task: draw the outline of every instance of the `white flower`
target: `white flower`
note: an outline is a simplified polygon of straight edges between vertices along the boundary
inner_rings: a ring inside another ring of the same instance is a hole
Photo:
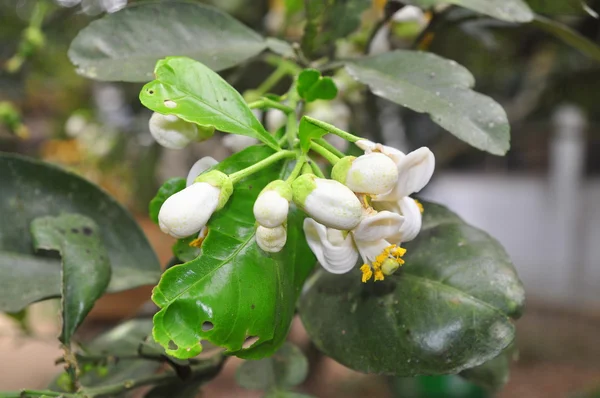
[[[274,228],[267,228],[262,226],[258,226],[256,233],[256,241],[259,247],[264,251],[269,252],[275,253],[281,251],[285,245],[287,237],[287,233],[285,228],[282,224]]]
[[[234,134],[228,134],[222,138],[222,142],[224,146],[233,152],[239,152],[253,145],[256,145],[259,141],[255,138],[247,136]]]
[[[405,250],[387,240],[399,230],[405,218],[398,214],[385,211],[377,212],[371,210],[354,230],[348,233],[326,227],[307,217],[304,222],[304,230],[309,246],[321,264],[327,271],[338,274],[350,271],[356,264],[358,256],[362,257],[364,264],[360,267],[363,274],[362,281],[367,282],[374,275],[376,281],[383,280],[385,275],[392,275],[404,262],[401,257],[405,254]]]
[[[195,124],[186,122],[174,115],[165,115],[155,112],[151,117],[149,123],[149,128],[152,135],[159,144],[167,148],[174,149],[182,149],[190,143],[198,138],[198,130]]]
[[[186,180],[186,186],[189,186],[194,183],[194,180],[201,174],[205,171],[214,166],[218,164],[219,162],[210,156],[206,156],[201,158],[191,167]]]
[[[289,184],[282,180],[275,180],[268,184],[259,195],[254,205],[253,210],[256,221],[262,226],[270,228],[274,228],[286,222],[289,209],[289,202],[292,198],[292,190]]]
[[[357,193],[376,194],[383,194],[388,192],[397,185],[398,177],[398,170],[394,161],[389,157],[381,153],[375,153],[366,154],[356,158],[352,156],[348,156],[341,159],[334,166],[331,173],[332,178],[346,185],[353,191]]]
[[[318,222],[328,227],[341,230],[348,230],[352,229],[358,225],[362,216],[362,205],[356,196],[349,188],[337,181],[319,178],[311,174],[304,174],[295,180],[292,184],[294,202],[306,213]]]
[[[214,212],[224,206],[233,192],[233,185],[228,176],[218,170],[214,170],[196,177],[195,182],[181,191],[169,197],[162,205],[158,215],[159,225],[162,231],[178,239],[198,233],[206,224]]]
[[[421,190],[431,179],[435,166],[435,158],[432,152],[427,148],[423,147],[406,154],[394,148],[374,143],[368,140],[360,140],[355,143],[368,154],[379,152],[391,158],[396,164],[398,172],[398,178],[396,186],[388,193],[372,196],[373,206],[376,210],[387,210],[401,214],[406,218],[395,239],[400,242],[406,242],[414,239],[420,231],[422,223],[422,205],[408,196]]]
[[[208,183],[198,182],[169,197],[162,206],[159,213],[159,225],[162,231],[178,239],[192,235],[200,231],[206,224],[216,209],[219,201],[220,189]]]

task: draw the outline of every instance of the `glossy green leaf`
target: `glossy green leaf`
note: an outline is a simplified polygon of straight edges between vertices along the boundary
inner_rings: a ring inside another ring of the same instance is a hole
[[[225,13],[214,8],[197,3],[170,0],[169,4],[154,2],[136,4],[97,20],[81,31],[73,41],[69,50],[69,57],[79,73],[87,77],[100,80],[117,81],[144,82],[151,80],[156,61],[167,56],[186,56],[197,60],[217,71],[232,67],[263,51],[266,46],[265,40],[255,32]]]
[[[291,343],[287,342],[282,345],[280,349],[270,357],[258,360],[250,360],[243,363],[239,366],[236,372],[236,380],[239,385],[247,389],[254,390],[268,390],[272,388],[283,389],[288,389],[296,386],[302,383],[306,378],[308,374],[308,361],[300,349]]]
[[[502,107],[490,98],[471,90],[475,82],[473,77],[468,70],[454,62],[430,53],[400,50],[348,63],[346,67],[349,73],[357,80],[368,85],[375,94],[418,112],[429,114],[434,122],[438,124],[460,139],[477,148],[498,155],[504,155],[510,147],[510,128],[506,113]]]
[[[333,80],[329,77],[322,77],[320,71],[313,69],[305,69],[299,74],[297,82],[297,91],[301,98],[305,99],[308,103],[319,99],[328,100],[334,99],[337,95],[337,88]]]
[[[493,393],[501,390],[509,380],[510,370],[510,364],[513,353],[513,351],[510,347],[495,358],[476,367],[462,371],[459,375],[470,382],[478,385]]]
[[[141,230],[131,215],[102,189],[74,174],[48,164],[17,155],[0,153],[0,180],[2,184],[0,191],[0,212],[3,218],[0,227],[0,311],[17,312],[33,302],[61,296],[60,260],[35,255],[30,232],[30,223],[36,218],[44,216],[56,216],[62,213],[77,213],[92,219],[98,226],[102,241],[107,250],[112,270],[112,276],[108,291],[115,292],[155,283],[160,275],[160,265],[152,248]]]
[[[346,366],[361,372],[407,376],[453,373],[482,364],[498,355],[514,339],[514,327],[510,318],[519,316],[523,306],[524,298],[523,287],[509,258],[500,245],[486,233],[468,225],[444,207],[424,202],[425,211],[422,230],[416,240],[406,244],[405,264],[397,273],[381,282],[363,284],[357,266],[352,272],[342,275],[331,274],[321,270],[309,279],[300,302],[300,314],[311,340],[327,355]]]
[[[216,73],[201,63],[185,57],[168,57],[157,62],[155,70],[156,80],[146,84],[140,94],[140,100],[148,108],[162,114],[173,114],[187,121],[203,126],[212,126],[216,129],[224,132],[254,137],[259,140],[274,148],[278,148],[277,142],[264,128],[251,111],[241,95],[230,85]]]
[[[303,237],[302,226],[304,215],[298,210],[292,207],[288,218],[286,247],[279,253],[269,254],[262,251],[255,242],[255,221],[252,210],[254,202],[262,188],[271,181],[282,178],[289,172],[290,162],[283,161],[267,168],[256,174],[237,183],[233,194],[227,205],[213,216],[208,224],[209,232],[202,245],[201,255],[192,261],[172,267],[164,273],[160,282],[153,292],[153,301],[161,308],[154,318],[153,336],[171,355],[183,358],[194,356],[202,349],[201,340],[206,340],[239,357],[256,359],[270,355],[278,349],[285,339],[294,313],[296,300],[304,281],[313,267],[315,260]],[[238,153],[218,164],[216,168],[228,174],[256,163],[274,153],[268,147],[255,146]]]
[[[315,140],[321,138],[329,132],[318,126],[313,124],[308,120],[306,118],[302,118],[299,125],[299,137],[301,149],[306,153],[310,150],[310,144],[312,140]]]
[[[34,219],[31,226],[34,248],[46,250],[58,251],[62,258],[62,285],[61,289],[62,321],[62,331],[59,338],[62,343],[68,346],[74,333],[90,311],[97,299],[101,297],[108,286],[111,276],[111,269],[107,252],[101,239],[98,225],[90,218],[77,214],[64,214],[56,217],[48,216]]]
[[[529,22],[533,19],[534,15],[532,11],[525,1],[521,0],[409,0],[405,2],[425,8],[429,8],[441,4],[452,4],[464,7],[500,20],[511,22]]]
[[[600,62],[600,46],[594,42],[588,39],[566,25],[539,15],[536,15],[533,25],[558,38],[566,44],[575,48],[584,54]]]
[[[186,178],[175,177],[168,180],[160,187],[155,196],[149,203],[149,215],[153,222],[158,223],[158,216],[160,209],[165,201],[169,197],[178,192],[182,190],[186,187]]]

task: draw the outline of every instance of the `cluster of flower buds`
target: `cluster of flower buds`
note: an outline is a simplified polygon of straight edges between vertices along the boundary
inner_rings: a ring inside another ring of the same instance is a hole
[[[292,199],[292,188],[288,182],[281,180],[275,180],[270,183],[262,190],[254,204],[253,210],[255,218],[258,224],[256,235],[256,242],[261,249],[267,252],[278,252],[282,250],[287,240],[287,218],[289,210],[289,203]]]
[[[422,217],[422,206],[408,195],[419,192],[429,181],[434,171],[435,161],[432,151],[424,147],[407,154],[396,149],[366,140],[359,140],[356,144],[366,153],[358,157],[344,157],[335,164],[332,171],[332,180],[325,180],[304,174],[293,183],[293,199],[310,217],[305,220],[304,229],[308,244],[323,267],[329,272],[341,274],[352,270],[360,256],[364,262],[361,267],[363,283],[374,277],[375,281],[383,280],[385,276],[393,274],[404,262],[402,258],[406,251],[400,245],[415,238],[421,229]]]

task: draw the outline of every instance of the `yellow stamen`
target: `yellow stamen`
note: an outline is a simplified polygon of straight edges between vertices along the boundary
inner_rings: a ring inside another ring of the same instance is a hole
[[[192,247],[200,248],[201,247],[203,242],[205,238],[206,237],[198,237],[189,243],[189,246]]]
[[[382,281],[384,280],[384,276],[383,272],[379,269],[375,271],[375,276],[374,281]]]
[[[373,273],[370,266],[368,264],[364,264],[360,269],[362,272],[363,273],[362,278],[362,282],[365,283],[369,280],[370,280],[373,275]]]
[[[413,199],[417,205],[421,213],[425,212],[424,211],[424,207],[423,206],[418,200],[414,199]]]

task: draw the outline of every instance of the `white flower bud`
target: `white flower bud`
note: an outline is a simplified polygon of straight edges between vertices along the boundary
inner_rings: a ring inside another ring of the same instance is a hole
[[[289,210],[289,202],[292,198],[292,190],[289,184],[282,180],[276,180],[268,184],[259,195],[254,205],[253,210],[256,221],[262,226],[270,228],[274,228],[282,224],[286,221]]]
[[[398,179],[398,170],[396,165],[391,158],[381,153],[370,153],[356,158],[349,156],[343,158],[335,164],[332,170],[332,178],[346,185],[353,191],[359,193],[373,194],[373,195],[386,193],[396,186]]]
[[[192,235],[200,231],[206,224],[214,212],[224,207],[233,192],[233,184],[227,175],[216,169],[198,176],[193,184],[169,197],[163,204],[158,214],[159,224],[162,231],[178,239]]]
[[[256,241],[259,247],[263,250],[267,252],[277,253],[281,251],[285,245],[287,238],[287,233],[285,228],[281,225],[274,228],[267,228],[262,226],[258,226],[256,233]]]
[[[293,191],[293,200],[300,208],[316,221],[330,228],[342,230],[351,230],[359,224],[362,214],[362,207],[360,202],[356,196],[349,188],[337,181],[319,178],[311,174],[305,174],[295,180],[292,185]]]
[[[195,124],[187,122],[174,115],[165,115],[155,112],[150,119],[149,124],[150,131],[155,140],[161,145],[167,148],[174,149],[181,149],[188,145],[191,141],[199,141],[211,137],[215,129],[211,127],[202,127],[199,129]]]
[[[163,232],[179,239],[195,234],[204,227],[218,206],[221,189],[213,186],[205,182],[197,182],[168,198],[161,207],[158,218],[160,227]]]

